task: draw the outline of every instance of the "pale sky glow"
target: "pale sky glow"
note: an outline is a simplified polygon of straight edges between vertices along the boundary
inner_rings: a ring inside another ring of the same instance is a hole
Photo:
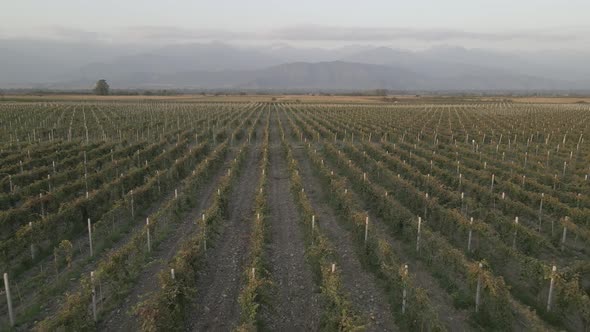
[[[366,43],[410,47],[426,47],[433,44],[454,44],[466,46],[512,49],[567,49],[590,50],[590,1],[586,0],[467,0],[393,1],[305,0],[285,2],[262,0],[239,1],[233,0],[199,1],[177,0],[160,1],[146,0],[103,0],[99,1],[71,0],[40,1],[36,0],[5,1],[0,12],[0,38],[49,38],[69,40],[103,41],[121,43],[134,42],[167,43],[214,40],[238,43],[284,43],[296,45],[315,45],[340,46],[355,43]]]

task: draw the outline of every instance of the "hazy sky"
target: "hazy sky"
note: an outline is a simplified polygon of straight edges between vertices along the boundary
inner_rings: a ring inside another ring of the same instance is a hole
[[[444,0],[403,1],[381,0],[368,1],[332,0],[300,0],[296,1],[244,0],[189,1],[185,0],[55,0],[51,1],[33,0],[5,0],[0,11],[0,38],[52,38],[70,40],[97,40],[111,42],[146,42],[160,44],[179,42],[216,40],[237,43],[282,43],[311,46],[340,46],[352,44],[368,44],[418,48],[441,44],[508,49],[566,49],[590,50],[590,0]]]

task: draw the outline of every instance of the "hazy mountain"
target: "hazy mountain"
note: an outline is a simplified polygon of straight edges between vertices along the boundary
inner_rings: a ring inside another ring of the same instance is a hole
[[[41,40],[26,40],[0,39],[0,87],[5,87],[11,85],[30,85],[69,80],[76,77],[76,72],[83,66],[92,62],[108,60],[121,56],[134,54],[141,50],[141,46],[135,45],[112,45],[101,43],[90,43]]]
[[[256,72],[253,79],[243,87],[265,89],[337,89],[341,90],[374,89],[380,88],[402,90],[402,89],[424,87],[428,79],[405,69],[385,66],[337,61],[332,62],[308,63],[299,62],[281,65]]]
[[[98,78],[106,78],[114,88],[149,88],[153,87],[178,88],[189,87],[198,88],[323,89],[360,90],[382,88],[400,90],[463,90],[467,89],[490,90],[535,89],[590,89],[590,70],[583,54],[572,54],[565,52],[550,52],[511,54],[479,49],[466,49],[461,47],[443,46],[420,51],[413,51],[357,45],[333,49],[313,48],[297,48],[280,44],[268,46],[235,46],[217,42],[207,43],[175,44],[157,47],[142,45],[125,45],[91,42],[83,43],[19,40],[0,40],[0,87],[29,87],[40,86],[56,88],[90,88]]]
[[[85,78],[106,77],[117,79],[138,73],[144,73],[163,74],[180,72],[203,71],[244,70],[262,68],[283,63],[282,59],[266,54],[255,49],[235,47],[220,43],[210,43],[208,44],[187,44],[173,45],[153,50],[149,52],[117,58],[108,62],[94,63],[84,66],[80,70],[81,76]]]
[[[338,61],[311,63],[300,62],[278,65],[263,69],[249,70],[199,71],[184,71],[173,73],[133,73],[125,75],[119,75],[117,80],[110,81],[117,86],[122,87],[153,89],[170,89],[174,88],[211,89],[217,88],[232,89],[297,90],[311,91],[332,90],[358,91],[363,90],[385,89],[402,91],[407,90],[527,90],[542,89],[553,90],[574,88],[572,84],[537,77],[500,72],[488,73],[484,76],[477,74],[460,73],[443,77],[418,73],[399,67]],[[87,79],[60,85],[69,88],[78,88],[82,86],[91,86],[94,81]]]

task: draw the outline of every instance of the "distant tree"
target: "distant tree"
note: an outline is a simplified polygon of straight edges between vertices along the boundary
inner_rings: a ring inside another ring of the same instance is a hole
[[[109,86],[105,79],[100,79],[96,84],[94,90],[95,94],[98,95],[108,95],[110,87]]]
[[[379,96],[387,96],[388,91],[385,89],[376,89],[375,92],[376,95]]]

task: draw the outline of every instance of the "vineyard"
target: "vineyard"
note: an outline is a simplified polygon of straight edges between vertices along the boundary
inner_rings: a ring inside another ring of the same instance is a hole
[[[178,101],[134,101],[25,101],[0,103],[0,270],[4,277],[0,294],[0,330],[73,331],[269,330],[376,331],[590,331],[590,143],[590,106],[583,104],[552,104],[481,102],[383,104],[377,103]]]

